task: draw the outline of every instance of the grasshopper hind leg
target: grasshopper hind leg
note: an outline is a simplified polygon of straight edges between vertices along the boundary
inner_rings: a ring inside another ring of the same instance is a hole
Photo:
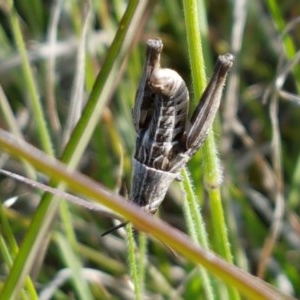
[[[234,58],[235,57],[231,54],[228,53],[224,55],[220,55],[216,64],[214,70],[212,77],[201,98],[201,99],[192,116],[189,127],[186,134],[186,148],[190,150],[192,155],[201,147],[204,141],[213,122],[221,101],[222,92],[226,77],[229,71],[233,64]]]

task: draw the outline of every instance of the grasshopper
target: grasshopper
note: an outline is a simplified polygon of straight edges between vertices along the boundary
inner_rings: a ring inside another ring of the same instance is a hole
[[[148,39],[147,44],[146,60],[142,76],[136,94],[135,103],[133,109],[133,120],[136,133],[136,146],[133,158],[132,183],[129,199],[147,212],[154,214],[164,199],[170,185],[174,179],[180,178],[179,173],[195,153],[204,143],[219,107],[226,76],[233,64],[234,58],[232,54],[227,54],[219,56],[212,76],[190,120],[188,120],[189,94],[187,87],[183,79],[175,70],[160,67],[160,56],[164,45],[160,39]],[[101,234],[103,236],[127,224],[126,221]]]

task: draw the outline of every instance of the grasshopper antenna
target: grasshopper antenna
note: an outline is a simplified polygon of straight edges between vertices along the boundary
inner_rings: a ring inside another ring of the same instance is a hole
[[[118,229],[123,227],[129,223],[127,222],[123,222],[109,229],[103,233],[101,234],[101,238],[102,237],[115,231],[118,230]]]
[[[103,233],[101,234],[101,238],[102,237],[115,231],[118,230],[118,229],[123,227],[129,223],[127,222],[123,222],[119,224],[113,227],[112,227]],[[124,196],[126,198],[128,198],[128,190],[126,184],[123,182],[122,181],[121,187],[119,193],[120,194]]]

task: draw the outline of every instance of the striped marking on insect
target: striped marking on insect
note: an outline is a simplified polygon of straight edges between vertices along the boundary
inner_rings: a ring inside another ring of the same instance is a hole
[[[137,136],[135,152],[133,158],[132,180],[131,191],[129,199],[143,209],[154,214],[164,199],[170,185],[174,179],[179,177],[179,173],[189,160],[204,143],[219,107],[223,88],[228,72],[232,66],[234,59],[232,53],[219,56],[212,76],[190,120],[188,118],[189,95],[187,87],[181,76],[174,70],[160,67],[160,55],[163,48],[162,40],[156,39],[150,39],[147,43],[146,61],[136,95],[135,104],[133,108],[133,121]],[[119,225],[105,232],[102,236],[124,226],[128,222],[124,222]]]

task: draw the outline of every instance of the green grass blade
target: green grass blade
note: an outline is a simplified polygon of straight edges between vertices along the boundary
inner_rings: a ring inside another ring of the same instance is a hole
[[[43,171],[57,180],[64,181],[73,191],[95,200],[124,217],[140,230],[144,231],[166,244],[173,249],[189,260],[201,265],[214,275],[220,278],[228,285],[233,286],[246,296],[255,299],[294,299],[291,297],[283,295],[278,291],[263,281],[241,270],[237,267],[223,260],[212,252],[208,252],[198,246],[187,236],[161,220],[141,210],[129,201],[109,191],[102,186],[75,171],[70,172],[64,165],[48,157],[43,153],[23,142],[16,143],[13,137],[9,135],[0,129],[0,147],[9,153],[15,156],[25,158],[34,166],[38,169]],[[3,295],[7,293],[4,287],[0,296],[6,299]],[[13,270],[20,266],[15,263],[12,269]],[[16,276],[14,272],[12,277]],[[14,299],[12,297],[7,299]]]
[[[76,127],[62,156],[62,161],[67,162],[70,168],[74,168],[81,156],[88,142],[97,123],[101,110],[108,98],[118,66],[125,56],[131,44],[134,37],[134,30],[140,22],[144,10],[146,9],[148,2],[130,1],[123,18],[120,23],[118,31],[101,71],[96,81],[88,102],[80,120]],[[25,237],[13,267],[7,279],[2,291],[1,296],[7,299],[12,299],[22,285],[23,280],[28,273],[32,266],[36,255],[39,250],[39,244],[44,242],[44,240],[56,214],[59,203],[58,199],[52,197],[48,193],[43,199],[36,213],[33,218],[31,225]]]
[[[207,187],[210,200],[213,227],[216,240],[215,248],[221,256],[230,262],[232,262],[232,257],[230,247],[222,205],[220,187],[222,174],[220,174],[221,170],[219,163],[213,132],[211,131],[202,149],[203,154],[202,158],[204,161],[204,179]],[[196,99],[199,99],[206,85],[205,63],[202,51],[202,46],[200,34],[201,30],[199,30],[198,1],[194,0],[183,1],[183,3],[187,34],[187,42],[189,51],[189,55],[193,81],[193,91]],[[240,299],[235,289],[229,288],[229,292],[231,299]],[[201,8],[205,7],[203,4]]]
[[[36,126],[42,149],[48,154],[52,156],[54,155],[52,144],[45,120],[46,120],[43,111],[38,90],[31,67],[29,61],[19,22],[17,13],[15,9],[13,0],[9,0],[9,13],[12,31],[13,31],[15,42],[19,51],[22,61],[22,66],[27,88],[28,88],[29,97],[34,119],[35,117]]]
[[[70,269],[72,274],[72,279],[74,286],[75,290],[77,291],[78,299],[87,300],[92,300],[93,298],[89,288],[86,281],[82,279],[81,273],[82,269],[82,267],[78,262],[78,258],[74,252],[70,247],[66,240],[62,235],[57,233],[54,236],[55,241],[57,242],[57,246],[59,247],[59,251],[62,253],[62,257],[66,264]]]

